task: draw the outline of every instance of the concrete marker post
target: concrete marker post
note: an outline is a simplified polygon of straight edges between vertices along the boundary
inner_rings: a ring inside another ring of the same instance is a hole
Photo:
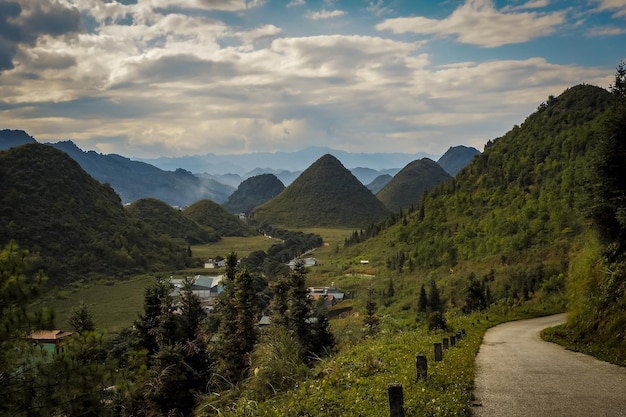
[[[390,413],[390,417],[405,417],[404,407],[403,390],[402,384],[398,383],[393,383],[388,385],[388,393]]]

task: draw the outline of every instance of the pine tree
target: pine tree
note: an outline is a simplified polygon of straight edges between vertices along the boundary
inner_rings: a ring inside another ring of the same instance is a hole
[[[418,301],[418,312],[426,312],[428,305],[428,297],[425,288],[424,284],[422,284],[420,289],[420,293]]]
[[[368,288],[366,304],[366,314],[363,320],[365,325],[367,333],[373,333],[376,331],[380,321],[379,317],[376,314],[377,309],[377,305],[373,298],[375,291],[372,287]]]
[[[217,355],[218,359],[217,372],[224,380],[230,383],[237,383],[243,379],[249,366],[249,356],[253,349],[257,339],[256,328],[257,319],[255,311],[255,303],[256,295],[254,291],[254,281],[247,269],[237,272],[237,256],[232,252],[227,258],[225,276],[223,280],[223,291],[219,296],[216,314],[219,314],[219,325],[217,347]]]
[[[192,341],[196,339],[200,324],[207,316],[206,312],[202,306],[201,300],[197,295],[193,293],[193,286],[195,283],[194,278],[188,277],[182,281],[182,287],[180,303],[181,316],[182,320],[181,327],[181,335],[184,341]]]
[[[95,330],[95,325],[93,319],[93,315],[86,304],[82,301],[77,307],[73,308],[70,314],[69,320],[69,324],[71,325],[75,332],[80,333],[87,331],[91,331]]]
[[[619,259],[626,250],[626,166],[624,162],[626,158],[626,66],[623,61],[617,68],[614,84],[610,88],[613,98],[613,105],[612,110],[605,123],[604,132],[599,144],[596,160],[592,171],[591,204],[590,214],[605,248],[606,256],[610,262]]]
[[[428,297],[428,309],[431,311],[441,311],[442,305],[440,294],[435,281],[431,279],[430,285],[430,289]]]

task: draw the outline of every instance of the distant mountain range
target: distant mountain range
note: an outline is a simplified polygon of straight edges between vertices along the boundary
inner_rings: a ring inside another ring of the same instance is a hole
[[[295,177],[290,181],[284,181],[280,176],[281,171],[300,172],[308,167],[325,154],[331,154],[341,161],[344,166],[350,169],[362,167],[378,171],[393,168],[402,168],[413,160],[425,158],[436,159],[437,156],[421,152],[416,154],[404,153],[354,153],[323,147],[310,147],[296,152],[271,152],[230,155],[221,155],[211,154],[180,157],[164,157],[153,159],[143,159],[137,158],[137,160],[151,164],[165,170],[174,170],[181,167],[195,173],[221,174],[230,173],[237,174],[244,178],[264,173],[273,173],[284,183],[291,183]],[[371,182],[375,176],[365,182]]]
[[[268,194],[242,196],[240,192],[235,201],[228,204],[228,200],[244,180],[265,174],[272,174],[285,186],[290,185],[303,171],[322,156],[328,154],[341,161],[343,166],[352,166],[350,172],[363,184],[372,184],[371,191],[375,193],[382,189],[402,168],[412,162],[430,156],[424,153],[412,154],[392,153],[356,154],[319,147],[313,147],[297,152],[260,153],[237,155],[217,155],[211,154],[178,158],[161,158],[141,161],[114,154],[101,154],[94,151],[83,151],[71,141],[61,141],[50,145],[67,153],[88,173],[100,182],[109,184],[119,195],[123,203],[127,204],[143,198],[155,198],[174,206],[186,207],[200,200],[208,200],[225,205],[232,212],[249,211],[251,202],[264,202],[269,199]],[[441,158],[444,170],[452,175],[468,163],[479,150],[460,146],[452,148]],[[0,151],[28,143],[37,143],[36,139],[21,130],[0,130]],[[261,192],[261,189],[249,188],[245,192]],[[242,211],[240,206],[244,200],[249,200]],[[264,166],[273,168],[260,168]]]

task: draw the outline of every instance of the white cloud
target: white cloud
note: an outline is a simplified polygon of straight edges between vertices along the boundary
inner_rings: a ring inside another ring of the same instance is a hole
[[[532,0],[517,6],[512,6],[508,5],[502,8],[502,11],[513,11],[526,10],[544,8],[548,7],[550,3],[549,0]]]
[[[602,27],[598,27],[590,28],[587,32],[589,36],[593,37],[597,37],[616,36],[626,34],[626,28],[621,27],[609,26]]]
[[[305,0],[293,0],[289,2],[286,7],[291,8],[289,7],[294,7],[301,6],[305,5]]]
[[[443,153],[447,147],[463,143],[480,148],[487,140],[500,135],[521,121],[551,94],[556,96],[569,86],[583,82],[607,86],[612,80],[613,69],[589,68],[573,65],[556,65],[541,57],[503,60],[496,58],[434,65],[435,58],[423,52],[423,43],[389,39],[382,36],[350,35],[289,36],[289,31],[270,24],[235,28],[197,11],[165,14],[148,8],[149,0],[126,6],[109,7],[99,0],[84,0],[82,12],[96,16],[97,28],[71,38],[45,36],[16,55],[14,69],[3,72],[0,93],[4,127],[25,129],[41,141],[71,138],[81,144],[99,144],[96,150],[134,156],[178,155],[210,152],[229,153],[302,149],[312,143],[363,152],[393,151]],[[497,20],[502,11],[494,11]],[[483,30],[478,18],[477,30]]]
[[[313,11],[308,12],[306,17],[312,20],[316,20],[334,18],[338,17],[343,16],[347,13],[346,12],[341,10],[334,10],[330,11],[325,9],[322,10],[313,12]]]
[[[380,31],[390,31],[397,34],[406,33],[428,34],[440,36],[454,36],[459,42],[487,47],[495,47],[508,44],[525,42],[538,37],[547,35],[555,31],[557,26],[563,23],[565,19],[564,12],[556,12],[541,14],[535,12],[509,13],[497,10],[491,0],[466,0],[465,4],[457,8],[454,12],[444,19],[433,19],[422,17],[408,17],[388,19],[377,25],[376,29]]]
[[[385,6],[384,0],[378,0],[374,1],[369,1],[368,5],[366,9],[369,12],[379,17],[383,15],[391,13],[393,10],[389,7]]]
[[[619,17],[623,18],[626,17],[626,2],[623,0],[595,0],[598,4],[598,11],[614,11],[614,17]]]

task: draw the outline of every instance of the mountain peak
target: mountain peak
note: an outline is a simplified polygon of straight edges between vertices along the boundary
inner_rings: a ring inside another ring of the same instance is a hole
[[[254,209],[252,217],[255,221],[291,227],[330,226],[345,226],[356,227],[368,225],[381,219],[388,213],[383,205],[350,171],[346,169],[338,159],[330,154],[325,154],[316,161],[308,168],[290,185],[277,196],[263,205]]]

